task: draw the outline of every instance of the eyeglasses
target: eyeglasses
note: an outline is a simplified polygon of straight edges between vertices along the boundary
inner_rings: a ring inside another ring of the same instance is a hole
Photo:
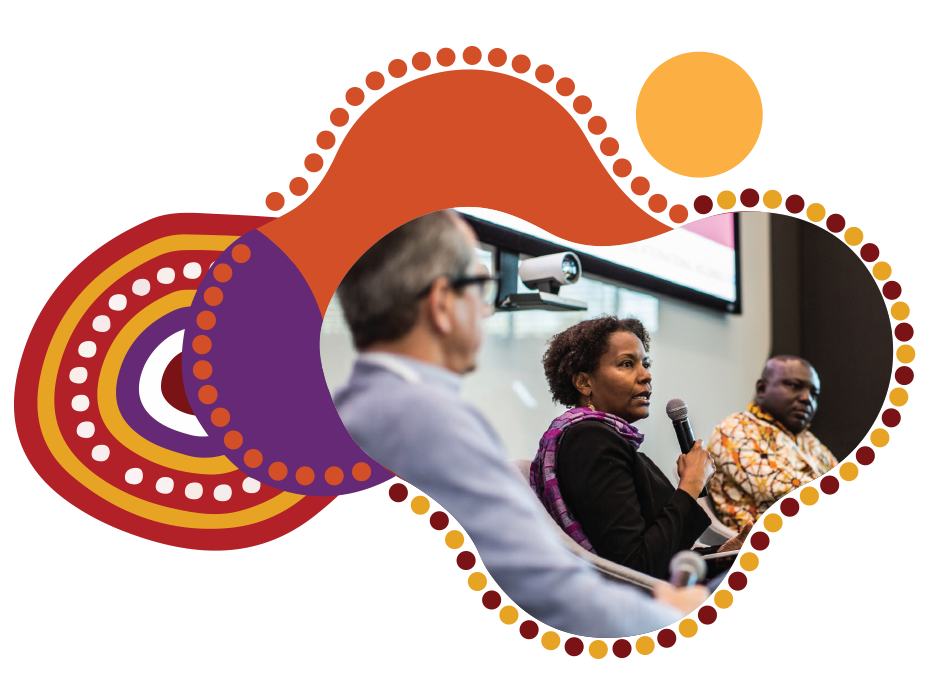
[[[454,279],[450,279],[450,285],[453,289],[457,289],[472,285],[479,285],[483,302],[488,306],[492,306],[496,302],[500,277],[499,273],[460,277]],[[433,283],[430,283],[417,297],[422,297],[430,292]]]

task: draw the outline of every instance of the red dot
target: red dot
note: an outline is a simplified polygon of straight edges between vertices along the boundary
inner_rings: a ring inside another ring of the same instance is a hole
[[[884,284],[882,291],[885,298],[892,300],[897,299],[901,294],[901,288],[900,284],[894,281],[889,281]]]
[[[893,408],[891,408],[882,413],[882,421],[884,425],[891,428],[897,426],[901,420],[901,416],[898,410]]]
[[[557,93],[564,97],[572,94],[575,89],[575,83],[569,78],[564,77],[558,80],[556,84],[556,89]]]
[[[538,81],[545,84],[551,82],[554,77],[554,70],[548,65],[545,64],[538,67],[535,72],[535,76]]]
[[[717,617],[716,610],[711,606],[707,605],[699,609],[698,617],[701,623],[708,625],[714,623]]]
[[[730,575],[728,579],[729,587],[736,591],[743,590],[747,585],[747,576],[741,572],[735,572]]]
[[[665,648],[669,648],[675,645],[677,638],[675,632],[670,629],[663,629],[658,633],[657,640],[659,645]]]
[[[426,52],[418,52],[413,57],[411,61],[414,68],[420,71],[426,70],[431,64],[431,58]]]
[[[866,243],[860,250],[860,256],[864,261],[869,262],[875,261],[879,256],[879,248],[875,245],[871,243]]]
[[[895,380],[902,385],[909,385],[913,380],[914,376],[913,371],[910,367],[902,366],[897,369],[895,373]]]
[[[564,643],[564,648],[567,654],[571,656],[577,656],[581,654],[584,648],[584,643],[579,637],[571,637]]]
[[[283,195],[278,192],[271,192],[266,198],[265,202],[268,209],[272,211],[278,211],[284,207],[285,201]]]
[[[759,193],[755,190],[750,188],[742,191],[740,198],[742,205],[749,208],[756,206],[759,201]]]
[[[436,57],[439,64],[444,67],[450,67],[455,61],[456,56],[453,50],[449,48],[442,48],[437,53]]]
[[[694,207],[695,211],[700,214],[708,214],[713,208],[713,202],[711,198],[702,194],[694,200]]]
[[[619,151],[619,144],[615,138],[607,137],[600,142],[600,151],[606,156],[613,156]]]
[[[291,192],[296,196],[302,196],[308,191],[308,182],[303,177],[296,177],[290,181],[289,187]]]
[[[395,78],[401,78],[407,73],[407,63],[400,59],[394,59],[388,66],[388,71],[391,76]]]
[[[356,106],[360,105],[364,100],[364,93],[360,88],[354,87],[347,90],[345,97],[346,101],[349,105]]]
[[[796,516],[799,511],[799,503],[795,498],[788,497],[781,502],[781,511],[783,515],[790,517]]]
[[[655,213],[663,212],[667,206],[667,200],[662,194],[654,194],[649,199],[648,205],[650,210]]]
[[[688,211],[686,207],[682,205],[674,205],[670,210],[669,215],[672,221],[679,224],[685,222],[688,217]]]
[[[463,60],[470,65],[475,65],[479,63],[482,57],[481,49],[473,46],[469,46],[463,52]]]
[[[863,446],[856,451],[856,460],[863,465],[869,465],[874,461],[875,455],[874,451],[869,446]]]
[[[612,651],[615,656],[619,658],[625,658],[629,656],[632,650],[632,647],[629,641],[624,639],[619,639],[612,645]]]
[[[910,341],[913,337],[914,332],[912,326],[908,323],[903,322],[896,326],[895,331],[895,336],[899,341],[906,342]]]
[[[385,82],[384,76],[380,72],[374,71],[366,76],[365,84],[366,84],[368,88],[374,91],[380,90],[383,86]]]
[[[341,127],[348,123],[349,119],[349,114],[344,108],[335,108],[330,115],[330,120],[332,124],[338,127]]]
[[[441,530],[446,528],[449,523],[449,518],[445,512],[437,511],[431,515],[430,520],[431,527],[436,530]]]
[[[613,165],[613,171],[617,177],[626,177],[632,172],[632,165],[627,159],[617,159]]]
[[[316,140],[319,147],[326,150],[332,148],[335,143],[335,137],[333,133],[329,131],[323,131],[318,134]]]
[[[755,550],[762,551],[767,548],[770,542],[770,539],[767,533],[763,532],[756,532],[749,537],[749,542]]]
[[[315,153],[314,153],[307,156],[304,161],[304,165],[307,170],[311,172],[317,172],[321,170],[324,164],[324,162],[321,156]]]
[[[584,96],[580,96],[575,99],[573,103],[573,107],[576,112],[580,114],[586,114],[591,110],[592,106],[592,102],[588,97]]]
[[[389,490],[389,495],[392,501],[399,503],[405,501],[408,495],[408,491],[405,485],[398,483],[391,486]]]
[[[839,482],[835,476],[829,475],[823,477],[820,483],[821,490],[826,494],[831,495],[836,493],[839,488]]]
[[[637,195],[643,196],[648,192],[650,187],[649,182],[646,178],[639,176],[632,180],[631,185],[632,191]]]
[[[506,62],[507,56],[504,50],[496,47],[489,52],[488,59],[489,64],[495,67],[502,67]]]
[[[524,55],[517,55],[512,61],[512,67],[515,72],[520,73],[526,73],[529,69],[531,65],[530,59]]]
[[[828,230],[834,233],[841,232],[845,227],[845,218],[838,214],[832,214],[827,219],[826,223]]]
[[[469,570],[473,568],[477,559],[474,554],[467,551],[460,552],[457,557],[457,566],[463,570]]]
[[[588,122],[587,127],[592,134],[598,135],[604,133],[607,128],[607,122],[600,116],[593,116]]]
[[[482,602],[485,608],[490,610],[497,609],[501,603],[501,597],[499,593],[495,591],[487,591],[482,598]]]
[[[805,204],[804,199],[800,196],[795,194],[788,197],[785,203],[785,206],[788,211],[793,214],[797,214],[803,210]]]
[[[535,638],[539,632],[539,627],[533,620],[525,620],[520,626],[520,635],[525,639],[529,640]]]

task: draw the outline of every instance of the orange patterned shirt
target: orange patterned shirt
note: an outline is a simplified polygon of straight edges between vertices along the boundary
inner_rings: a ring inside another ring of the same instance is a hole
[[[836,460],[825,446],[807,429],[795,436],[770,415],[751,402],[745,412],[734,414],[723,420],[715,429],[707,445],[715,463],[715,472],[708,484],[717,517],[727,526],[740,530],[749,519],[755,520],[781,497],[827,472],[837,464]]]

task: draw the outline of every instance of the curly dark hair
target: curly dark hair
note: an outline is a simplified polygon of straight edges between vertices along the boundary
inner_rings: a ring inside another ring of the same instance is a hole
[[[568,328],[551,339],[542,360],[546,376],[554,402],[572,408],[579,405],[581,395],[572,382],[574,378],[580,372],[588,373],[597,369],[602,355],[608,350],[610,334],[620,331],[632,332],[641,342],[647,352],[649,349],[650,337],[645,327],[638,319],[631,317],[623,319],[613,316],[603,316],[598,318],[586,320]]]

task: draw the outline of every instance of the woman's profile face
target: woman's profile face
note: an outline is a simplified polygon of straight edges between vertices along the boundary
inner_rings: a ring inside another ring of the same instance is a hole
[[[587,376],[592,389],[592,404],[598,410],[614,414],[631,423],[648,417],[651,391],[650,361],[640,340],[632,332],[618,331],[610,335],[608,348],[602,356],[597,369]]]

